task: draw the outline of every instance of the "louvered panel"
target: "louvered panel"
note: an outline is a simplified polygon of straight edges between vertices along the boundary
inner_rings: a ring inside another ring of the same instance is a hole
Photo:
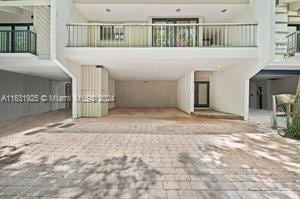
[[[101,75],[102,69],[95,66],[81,66],[81,96],[83,97],[100,96],[101,94]],[[101,117],[101,103],[99,100],[97,103],[91,102],[82,102],[81,105],[81,113],[82,117]]]
[[[38,56],[41,56],[45,58],[49,58],[50,52],[50,14],[51,12],[49,7],[47,6],[38,6],[34,7],[34,24],[37,35],[37,52]]]

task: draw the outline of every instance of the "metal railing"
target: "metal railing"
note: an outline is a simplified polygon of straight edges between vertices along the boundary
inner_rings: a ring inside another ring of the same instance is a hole
[[[67,24],[67,32],[68,36],[67,47],[257,47],[257,24],[175,24],[110,24],[88,23]]]
[[[295,53],[299,53],[300,51],[300,33],[299,31],[297,32],[292,33],[287,36],[287,53],[290,55],[294,55]]]
[[[20,31],[14,30],[16,31],[0,31],[0,53],[29,53],[36,54],[36,33],[35,33],[31,31]]]

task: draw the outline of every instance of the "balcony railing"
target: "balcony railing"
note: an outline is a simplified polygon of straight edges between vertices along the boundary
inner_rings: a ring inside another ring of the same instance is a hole
[[[257,24],[110,24],[88,23],[84,23],[82,24],[67,24],[67,32],[68,36],[67,47],[257,47]]]
[[[29,53],[36,54],[36,33],[35,33],[31,31],[19,31],[15,30],[17,31],[0,31],[0,53]]]
[[[290,55],[295,55],[295,53],[300,53],[300,33],[299,31],[297,32],[292,33],[287,36],[287,53]]]

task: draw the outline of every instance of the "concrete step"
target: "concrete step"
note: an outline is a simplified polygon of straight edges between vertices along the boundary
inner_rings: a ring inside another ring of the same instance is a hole
[[[276,30],[275,33],[278,34],[288,35],[290,33],[288,31],[278,30]]]
[[[243,120],[243,117],[241,116],[231,114],[220,112],[210,109],[205,109],[201,110],[197,109],[199,110],[194,110],[196,111],[192,113],[192,116],[197,117],[206,118],[219,119],[236,120]]]

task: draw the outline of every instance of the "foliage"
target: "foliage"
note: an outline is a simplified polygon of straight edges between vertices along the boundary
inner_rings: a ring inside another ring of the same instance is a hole
[[[294,105],[293,116],[292,124],[285,130],[288,137],[294,137],[300,139],[300,76],[299,79],[297,93],[295,103]]]
[[[300,129],[295,127],[293,125],[291,126],[286,129],[285,130],[285,136],[288,137],[293,138],[300,139]]]

